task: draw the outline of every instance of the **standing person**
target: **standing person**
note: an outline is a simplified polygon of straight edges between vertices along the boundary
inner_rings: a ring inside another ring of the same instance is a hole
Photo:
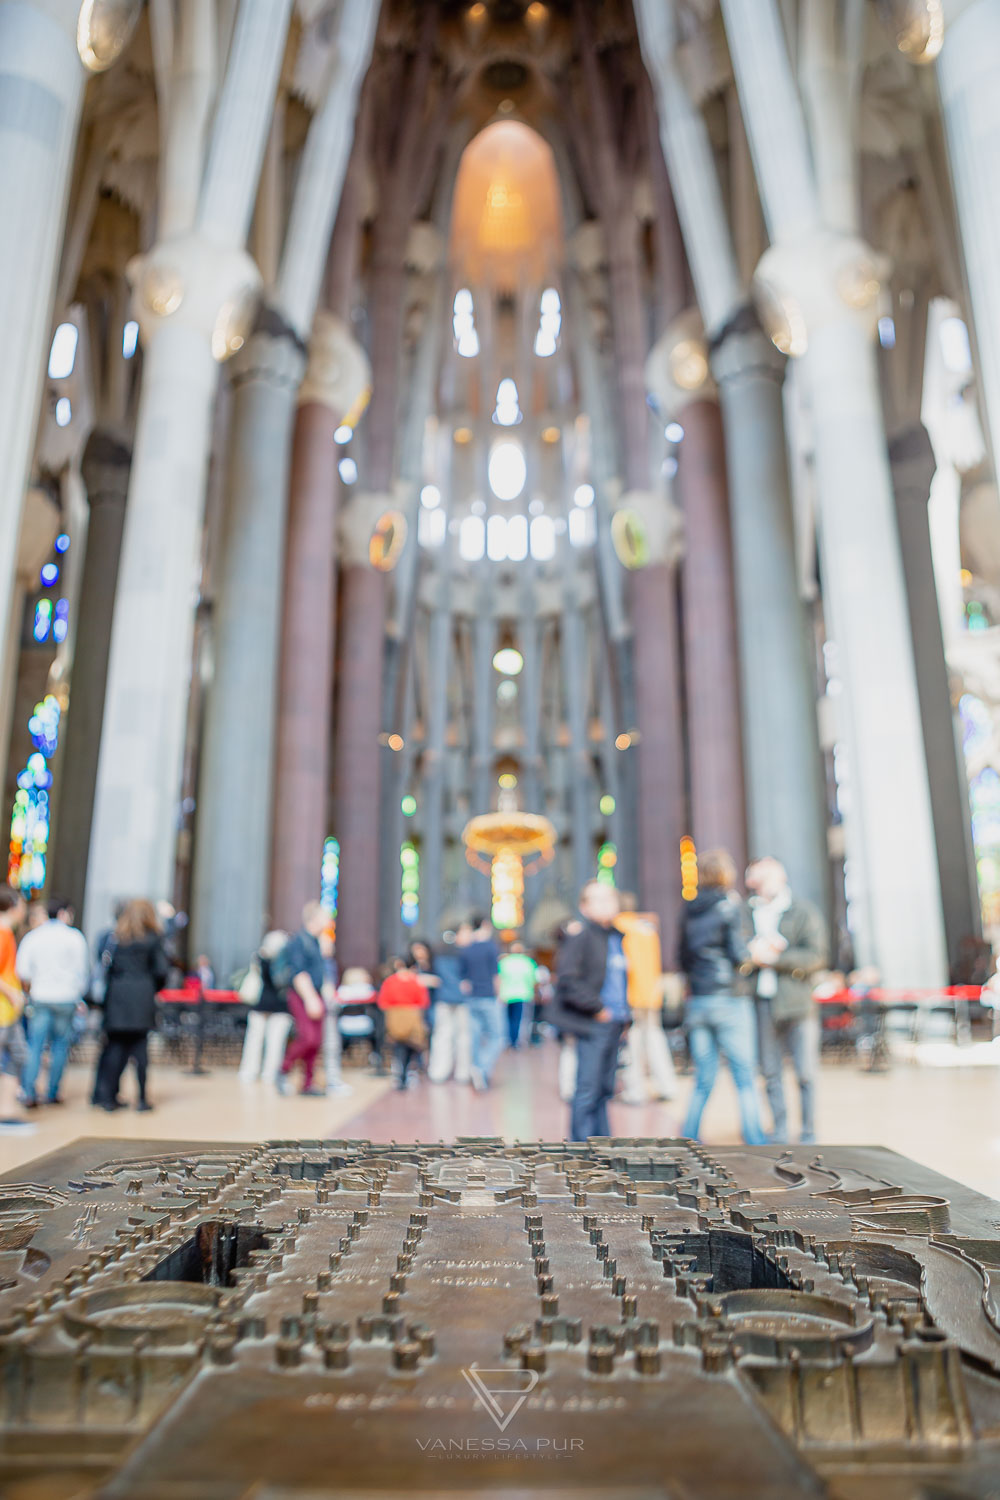
[[[155,908],[146,900],[127,901],[113,931],[113,943],[101,954],[106,973],[103,1022],[107,1040],[99,1062],[93,1090],[94,1103],[108,1112],[124,1107],[118,1095],[122,1075],[130,1056],[134,1063],[138,1086],[137,1110],[144,1113],[152,1108],[147,1098],[148,1038],[156,1023],[155,1001],[158,991],[165,986],[170,969]]]
[[[538,969],[537,961],[526,951],[523,943],[515,940],[499,959],[499,998],[506,1008],[509,1043],[511,1049],[517,1050],[525,1006],[534,1004]]]
[[[344,1082],[342,1075],[342,1047],[339,1021],[338,978],[334,939],[328,922],[319,940],[324,964],[324,980],[322,992],[325,1008],[323,1027],[323,1055],[325,1092],[329,1096],[345,1096],[353,1093],[352,1087]]]
[[[624,1102],[635,1105],[645,1104],[650,1093],[658,1100],[673,1100],[677,1090],[675,1070],[663,1024],[663,971],[659,924],[656,914],[638,912],[636,898],[630,893],[621,893],[621,909],[615,925],[622,934],[629,975],[628,995],[632,1023],[629,1029],[626,1048],[626,1067],[623,1096]]]
[[[406,960],[394,959],[394,970],[382,983],[378,996],[378,1004],[385,1016],[387,1037],[393,1042],[397,1068],[395,1088],[406,1091],[409,1081],[409,1069],[412,1062],[420,1058],[427,1046],[426,1012],[429,1006],[429,993],[410,954]]]
[[[748,959],[741,904],[735,892],[736,869],[732,858],[723,850],[713,850],[699,857],[697,894],[681,911],[679,961],[688,981],[689,995],[685,1017],[689,1046],[696,1080],[681,1134],[697,1140],[702,1115],[717,1078],[720,1055],[726,1060],[737,1092],[743,1141],[750,1145],[763,1143],[756,1087],[756,1050],[752,1001],[737,990],[739,969]]]
[[[579,899],[580,920],[568,924],[558,952],[554,1023],[561,1032],[576,1037],[576,1077],[571,1109],[569,1140],[578,1141],[610,1134],[607,1107],[614,1093],[619,1044],[630,1020],[627,994],[628,972],[622,936],[613,925],[619,911],[618,891],[595,880],[584,886]]]
[[[812,997],[811,977],[828,963],[828,943],[825,922],[817,909],[808,901],[795,897],[789,887],[786,870],[776,858],[768,856],[753,861],[745,872],[754,932],[748,955],[754,968],[759,1057],[772,1117],[774,1140],[784,1143],[788,1138],[787,1110],[782,1075],[784,1056],[790,1056],[800,1088],[802,1143],[815,1141],[815,1084],[819,1059],[819,1023]]]
[[[261,987],[258,1001],[248,1012],[246,1030],[238,1077],[243,1082],[261,1081],[275,1084],[282,1063],[292,1022],[285,992],[275,984],[272,972],[272,961],[284,950],[289,936],[282,930],[272,930],[265,935],[256,956],[260,974]]]
[[[471,1081],[476,1092],[489,1088],[494,1066],[503,1046],[497,993],[499,950],[490,918],[475,913],[459,928],[458,939],[461,959],[462,991],[467,996],[471,1047]]]
[[[38,1105],[37,1086],[45,1048],[50,1049],[46,1103],[60,1104],[59,1088],[72,1043],[75,1015],[84,1009],[83,999],[90,986],[90,955],[85,936],[73,926],[74,911],[65,901],[55,897],[47,903],[47,921],[25,934],[17,952],[16,973],[29,995],[28,1036],[28,1056],[22,1083],[25,1106],[30,1109]]]
[[[14,930],[24,921],[26,907],[23,898],[9,886],[0,886],[0,1132],[12,1134],[33,1132],[34,1128],[19,1113],[17,1094],[28,1055],[21,1019],[24,1006],[24,995],[16,969],[17,944]]]
[[[280,959],[280,978],[289,975],[287,998],[296,1033],[287,1048],[277,1082],[279,1093],[290,1093],[291,1070],[300,1060],[303,1067],[302,1096],[317,1097],[323,1092],[313,1087],[314,1070],[322,1042],[326,1007],[323,995],[326,974],[320,939],[328,920],[326,911],[318,901],[311,901],[303,908],[301,929],[289,942]]]
[[[441,1083],[453,1076],[457,1083],[468,1083],[470,1078],[470,1033],[468,1008],[462,988],[462,957],[453,934],[447,934],[433,956],[434,971],[438,979],[434,1005],[434,1020],[431,1034],[428,1076],[433,1083]]]

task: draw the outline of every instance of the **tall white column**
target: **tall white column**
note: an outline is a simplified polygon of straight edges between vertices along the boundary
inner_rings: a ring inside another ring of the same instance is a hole
[[[248,333],[260,277],[244,248],[285,42],[292,0],[242,0],[202,176],[196,142],[183,141],[200,180],[197,218],[132,266],[145,361],[114,619],[87,888],[86,920],[89,931],[104,923],[116,895],[163,897],[171,892],[207,464],[218,363],[240,348]]]
[[[997,81],[1000,64],[1000,4],[995,0],[945,0],[946,37],[936,65],[949,160],[974,324],[982,394],[994,465],[1000,464],[1000,262],[996,248],[1000,245],[1000,88]]]
[[[3,197],[0,217],[0,557],[0,630],[11,624],[7,646],[15,652],[21,617],[14,612],[18,542],[45,368],[56,273],[85,73],[76,47],[77,2],[41,4],[23,0],[0,0],[0,181]],[[0,649],[0,669],[6,678],[7,649]]]
[[[210,956],[220,974],[232,973],[258,945],[268,916],[278,667],[289,470],[296,393],[304,367],[304,347],[314,317],[325,260],[351,148],[353,115],[361,79],[368,62],[377,10],[374,0],[349,0],[342,13],[327,94],[312,121],[303,149],[273,303],[239,356],[224,500],[226,515],[213,620],[214,676],[207,705],[199,787],[192,923],[196,947]],[[242,748],[234,756],[234,736]]]
[[[792,76],[780,14],[775,0],[721,0],[744,119],[771,240],[756,275],[777,336],[801,357],[813,416],[824,600],[831,638],[836,642],[847,703],[845,734],[849,752],[852,818],[864,864],[862,881],[874,951],[870,956],[889,985],[932,985],[945,981],[947,970],[940,889],[906,597],[873,348],[880,269],[876,255],[854,235],[832,230],[823,220],[800,99]],[[826,128],[850,129],[848,120],[826,117]]]

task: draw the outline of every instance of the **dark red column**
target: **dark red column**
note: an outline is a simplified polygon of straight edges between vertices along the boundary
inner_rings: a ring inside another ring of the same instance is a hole
[[[683,603],[692,834],[699,850],[726,847],[742,871],[747,856],[737,646],[727,485],[721,416],[717,401],[701,398],[685,408],[681,420],[685,435],[679,447],[677,485],[685,522],[686,549],[683,570]]]
[[[338,900],[337,943],[340,970],[359,964],[373,972],[378,960],[378,881],[381,700],[385,594],[385,576],[370,566],[354,563],[343,570],[341,581],[341,636],[336,704],[337,740],[334,779],[335,821],[341,848],[341,875]]]
[[[338,452],[333,437],[338,418],[334,410],[319,402],[307,402],[298,408],[292,451],[279,684],[271,906],[274,923],[288,931],[297,930],[304,904],[318,895],[322,847],[326,836],[329,777],[330,699],[333,678],[336,517],[340,485],[337,469]]]

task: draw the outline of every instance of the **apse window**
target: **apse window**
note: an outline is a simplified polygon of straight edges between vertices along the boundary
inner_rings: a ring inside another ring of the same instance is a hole
[[[584,547],[592,545],[595,540],[596,531],[593,510],[575,506],[570,509],[568,517],[568,529],[570,543],[576,547]]]
[[[349,457],[345,457],[340,460],[338,467],[338,471],[343,484],[350,485],[356,482],[358,477],[358,468],[354,459]]]
[[[488,478],[490,487],[497,499],[504,501],[514,501],[523,491],[527,475],[525,456],[520,444],[505,440],[494,445],[490,454],[488,466]]]
[[[594,505],[595,493],[593,486],[589,484],[581,484],[575,489],[573,498],[576,506],[584,509]]]
[[[519,397],[515,381],[508,377],[501,380],[497,391],[496,404],[492,419],[494,424],[507,427],[519,424],[524,418],[519,406]]]
[[[138,345],[139,329],[138,321],[130,320],[125,323],[123,331],[122,350],[124,359],[129,360],[134,356]]]
[[[70,322],[64,322],[57,327],[52,342],[48,366],[48,374],[50,379],[65,379],[71,375],[74,367],[79,335],[76,325]]]
[[[462,519],[459,534],[459,552],[462,559],[470,562],[479,561],[484,557],[486,542],[486,527],[481,517],[470,515]]]
[[[421,546],[428,548],[438,548],[444,543],[447,531],[447,518],[443,509],[429,510],[421,508],[418,517],[418,541]]]
[[[508,519],[506,540],[507,556],[511,562],[521,562],[527,559],[528,551],[528,519],[522,514],[512,516]]]
[[[486,545],[487,555],[491,561],[498,562],[505,561],[508,555],[507,546],[507,518],[496,514],[489,517],[487,524]]]
[[[532,558],[539,562],[550,561],[555,556],[556,546],[555,526],[552,518],[546,515],[538,515],[530,523],[530,550]]]
[[[471,291],[465,287],[456,292],[453,307],[453,329],[457,352],[464,358],[472,358],[478,355],[480,346],[475,324],[474,304]]]
[[[534,343],[534,352],[537,357],[546,358],[555,354],[561,329],[561,301],[558,291],[551,287],[543,291],[540,302],[540,313],[539,324]]]
[[[439,488],[432,484],[425,484],[421,490],[420,495],[420,501],[422,506],[428,510],[433,510],[440,506],[441,500],[441,494]]]

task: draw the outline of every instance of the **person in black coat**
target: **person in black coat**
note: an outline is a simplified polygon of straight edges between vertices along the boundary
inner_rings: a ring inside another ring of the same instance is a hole
[[[568,924],[559,949],[552,1023],[559,1031],[576,1037],[577,1065],[575,1090],[571,1107],[569,1140],[578,1141],[610,1134],[607,1106],[614,1094],[619,1045],[630,1020],[627,996],[627,964],[623,950],[622,935],[612,926],[620,908],[617,891],[594,880],[582,889],[579,905],[581,920]]]
[[[117,1094],[124,1069],[131,1056],[135,1066],[139,1093],[137,1109],[144,1112],[151,1108],[146,1096],[148,1058],[147,1041],[156,1019],[155,1003],[157,993],[167,983],[170,964],[163,945],[161,929],[153,905],[144,899],[128,901],[100,958],[105,970],[104,1023],[106,1043],[99,1063],[94,1088],[94,1103],[108,1112],[124,1106]]]

